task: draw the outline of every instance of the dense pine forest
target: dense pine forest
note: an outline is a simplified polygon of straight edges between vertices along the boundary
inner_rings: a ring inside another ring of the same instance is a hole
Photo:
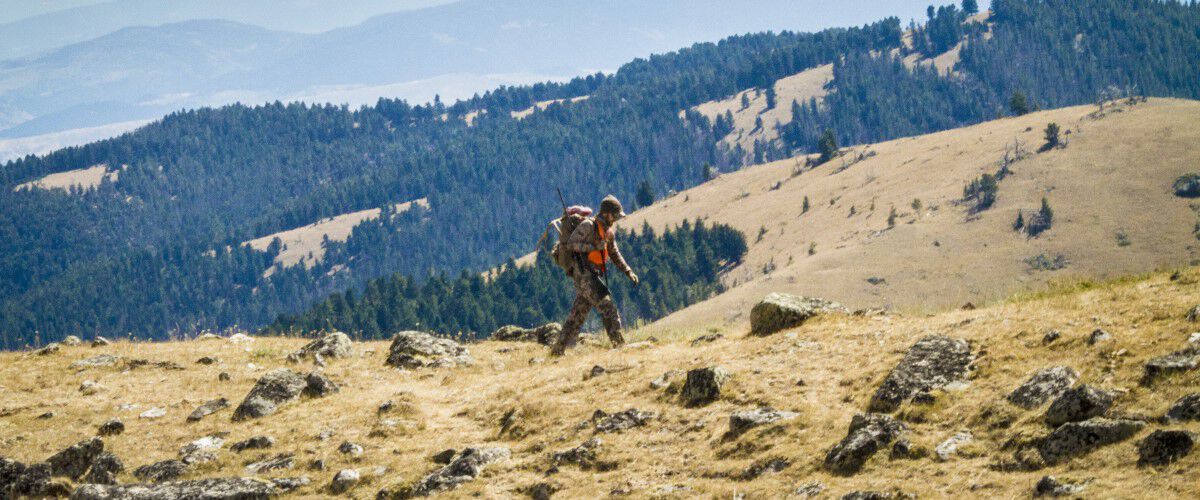
[[[1011,113],[1010,98],[1018,93],[1042,108],[1090,102],[1111,85],[1152,96],[1200,97],[1200,5],[1150,0],[995,0],[986,26],[965,22],[971,8],[941,7],[913,27],[913,47],[904,46],[901,21],[893,18],[857,28],[741,35],[631,62],[612,75],[596,74],[566,82],[503,88],[457,103],[412,104],[387,98],[363,108],[278,103],[182,111],[121,137],[0,166],[0,348],[15,348],[73,335],[127,335],[157,340],[206,328],[261,327],[281,315],[297,314],[336,290],[353,290],[342,298],[357,296],[375,278],[402,272],[405,287],[458,286],[448,276],[481,271],[530,250],[544,222],[560,211],[554,186],[561,186],[573,202],[593,204],[607,192],[629,200],[643,184],[662,194],[704,181],[707,164],[724,171],[752,162],[816,150],[821,133],[832,130],[839,144],[861,143],[958,127]],[[791,103],[795,120],[782,129],[782,140],[749,152],[718,147],[724,128],[692,112],[680,120],[679,111],[827,63],[834,63],[834,80],[824,103]],[[425,197],[430,206],[361,224],[346,242],[329,242],[324,260],[310,268],[295,266],[264,277],[277,249],[259,253],[241,242],[344,213]],[[99,165],[120,171],[117,179],[85,191],[12,189],[48,174]],[[961,61],[952,75],[905,67],[899,59],[911,53],[935,54],[964,40]],[[533,316],[444,320],[447,330],[482,331],[492,324],[533,320]],[[520,120],[509,115],[541,101],[587,95],[587,100],[553,105]],[[370,332],[366,323],[345,329]]]
[[[333,295],[302,314],[281,317],[264,331],[270,333],[309,333],[322,330],[342,330],[358,338],[379,339],[401,330],[420,329],[470,338],[482,338],[499,327],[510,324],[530,326],[563,320],[571,306],[574,294],[572,285],[549,255],[548,248],[542,248],[533,266],[518,266],[511,260],[493,277],[465,271],[455,278],[441,274],[422,280],[399,274],[369,281],[361,292],[351,290]],[[617,232],[622,251],[641,276],[641,284],[635,288],[618,273],[611,274],[609,284],[626,324],[654,320],[720,292],[719,270],[740,263],[747,249],[744,235],[726,226],[686,222],[657,236],[648,225],[633,233]]]

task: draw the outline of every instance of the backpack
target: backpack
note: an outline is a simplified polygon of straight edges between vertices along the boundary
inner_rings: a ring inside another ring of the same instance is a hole
[[[550,225],[557,229],[559,237],[551,252],[555,262],[569,275],[571,274],[575,253],[566,248],[564,244],[580,223],[593,213],[592,208],[577,205],[567,208],[561,218],[551,221]]]

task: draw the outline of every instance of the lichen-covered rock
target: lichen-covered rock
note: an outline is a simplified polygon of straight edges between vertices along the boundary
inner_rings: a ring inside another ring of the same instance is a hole
[[[45,356],[58,353],[61,349],[61,344],[54,342],[32,352],[33,355],[41,356]]]
[[[118,435],[124,432],[125,426],[121,420],[117,418],[114,418],[107,421],[98,428],[98,435],[103,436],[109,436]]]
[[[934,450],[934,455],[938,461],[948,461],[956,454],[959,447],[973,441],[973,436],[969,430],[963,430],[948,438],[937,446]]]
[[[192,422],[199,421],[205,417],[230,406],[229,401],[225,398],[219,398],[217,399],[208,401],[198,407],[187,417],[187,421]]]
[[[1047,464],[1055,465],[1089,453],[1101,447],[1119,442],[1131,437],[1147,426],[1142,421],[1096,417],[1085,421],[1067,423],[1059,427],[1043,440],[1038,450],[1042,458]]]
[[[1156,430],[1138,443],[1139,459],[1139,465],[1167,465],[1191,453],[1200,437],[1197,433],[1184,430]]]
[[[353,354],[352,340],[345,333],[339,332],[333,332],[311,342],[286,357],[290,362],[298,362],[309,358],[318,356],[322,359],[333,359],[349,357]]]
[[[818,298],[811,298],[779,293],[771,293],[751,309],[751,335],[768,335],[777,331],[798,326],[815,316],[830,313],[838,313],[849,314],[848,309],[838,303]]]
[[[361,475],[357,469],[344,469],[336,473],[330,484],[330,490],[332,493],[339,494],[343,493],[355,486],[361,479]]]
[[[935,335],[922,338],[911,347],[897,366],[892,370],[871,399],[869,407],[872,412],[894,412],[904,402],[919,393],[944,388],[952,384],[965,382],[973,359],[969,343],[964,340]]]
[[[555,342],[560,334],[562,326],[558,323],[550,323],[534,328],[523,328],[518,326],[510,325],[504,326],[493,332],[489,338],[493,340],[502,341],[533,342],[544,345],[549,345]]]
[[[643,411],[633,408],[624,411],[610,415],[598,409],[593,415],[593,420],[596,432],[608,433],[617,432],[636,427],[643,426],[651,420],[656,417],[656,413]]]
[[[259,379],[243,401],[234,411],[233,420],[238,421],[250,418],[258,418],[275,413],[279,407],[298,398],[308,384],[305,377],[287,368],[279,368],[266,373]]]
[[[70,364],[68,368],[75,369],[83,369],[90,368],[114,366],[120,362],[121,358],[117,356],[109,354],[103,354],[76,361]]]
[[[146,465],[136,468],[133,472],[134,477],[142,481],[153,483],[159,483],[176,479],[186,472],[190,465],[180,460],[172,459]]]
[[[601,438],[594,437],[574,448],[562,451],[556,452],[552,455],[551,465],[555,467],[566,464],[573,464],[578,466],[584,470],[591,470],[601,464],[598,460],[598,453],[602,443]]]
[[[1095,345],[1101,342],[1104,342],[1112,339],[1112,335],[1108,332],[1102,329],[1094,329],[1089,335],[1087,341],[1088,345]]]
[[[72,346],[70,347],[78,346],[82,344],[82,340],[78,336],[72,335],[68,335],[60,342],[64,346]]]
[[[280,490],[275,483],[255,478],[218,478],[187,481],[175,481],[156,484],[141,484],[109,485],[87,484],[79,487],[71,495],[72,500],[154,500],[177,499],[212,500],[257,500],[270,498],[279,494]]]
[[[693,407],[706,405],[720,398],[722,388],[729,378],[728,374],[722,367],[709,367],[690,370],[687,374],[686,380],[681,391],[681,399],[686,406]]]
[[[792,412],[780,411],[770,407],[763,407],[753,410],[735,412],[731,414],[729,421],[729,434],[734,435],[740,434],[751,428],[776,422],[790,420],[796,418],[799,414]]]
[[[302,391],[305,396],[314,397],[324,397],[330,395],[339,391],[339,387],[330,379],[320,372],[312,372],[306,376],[306,388]]]
[[[867,413],[869,414],[856,414],[852,419],[847,436],[831,449],[827,454],[824,461],[824,467],[834,474],[851,475],[859,471],[869,458],[897,438],[905,429],[904,425],[887,414]]]
[[[103,484],[112,485],[117,483],[116,476],[124,470],[124,466],[117,456],[111,453],[105,452],[96,457],[84,478],[84,483]]]
[[[338,450],[341,453],[349,456],[353,458],[357,458],[363,455],[364,451],[363,447],[359,444],[348,441],[345,441],[339,445]]]
[[[386,361],[386,365],[402,368],[411,368],[453,366],[470,363],[471,359],[467,349],[454,340],[437,337],[428,333],[415,331],[402,331],[395,335],[389,349],[389,354]]]
[[[96,336],[91,343],[91,347],[95,348],[100,347],[111,345],[111,341],[103,336]]]
[[[74,479],[80,478],[104,451],[104,441],[98,437],[94,437],[87,440],[79,442],[49,457],[46,462],[50,465],[52,476],[65,476]]]
[[[1047,410],[1044,421],[1053,428],[1065,423],[1082,421],[1095,417],[1104,415],[1111,407],[1114,401],[1114,396],[1110,393],[1085,384],[1083,384],[1065,392],[1054,401]]]
[[[425,496],[437,492],[451,490],[466,482],[476,479],[482,472],[485,467],[494,463],[508,459],[511,455],[510,449],[502,447],[483,447],[479,448],[466,448],[453,459],[449,464],[425,477],[414,487],[413,492],[414,496]]]
[[[266,449],[274,446],[275,442],[275,439],[269,436],[256,436],[236,443],[230,446],[230,449],[236,453],[240,453],[247,450]]]
[[[194,465],[214,461],[217,457],[217,453],[224,443],[223,439],[217,436],[206,436],[188,443],[179,450],[179,454],[180,460],[189,465]]]
[[[66,496],[70,491],[64,484],[52,482],[52,466],[47,463],[36,463],[25,466],[8,487],[7,495],[15,498],[38,497],[59,497]]]
[[[1064,366],[1055,366],[1038,370],[1029,379],[1007,396],[1007,400],[1013,404],[1025,409],[1032,409],[1042,405],[1058,397],[1073,386],[1079,379],[1079,373],[1072,368]]]
[[[291,453],[281,453],[272,457],[256,462],[250,464],[245,467],[245,471],[250,474],[258,474],[264,472],[276,470],[289,469],[295,465],[295,456]]]
[[[1034,497],[1047,496],[1055,497],[1075,495],[1081,493],[1086,486],[1086,483],[1079,483],[1069,482],[1058,479],[1053,476],[1043,476],[1035,486]]]
[[[1200,348],[1194,347],[1189,348],[1149,360],[1145,365],[1142,381],[1142,385],[1150,385],[1159,379],[1174,374],[1194,370],[1200,366]]]
[[[1188,421],[1195,420],[1200,420],[1200,393],[1195,393],[1184,396],[1175,402],[1167,412],[1166,417],[1172,420],[1184,420]]]
[[[80,394],[85,396],[94,395],[104,390],[104,386],[94,381],[90,380],[86,380],[80,385],[79,390]]]

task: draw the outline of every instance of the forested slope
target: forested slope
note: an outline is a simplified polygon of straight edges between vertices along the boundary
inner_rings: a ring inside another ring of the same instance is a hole
[[[869,26],[807,34],[786,32],[743,35],[629,63],[612,75],[593,75],[566,83],[500,89],[467,101],[418,105],[387,99],[365,108],[274,104],[183,111],[117,139],[11,162],[0,169],[0,346],[12,348],[68,335],[125,334],[152,339],[203,328],[264,325],[281,313],[295,313],[334,290],[363,286],[369,279],[398,271],[419,280],[433,273],[487,268],[528,250],[545,221],[559,210],[553,187],[560,184],[573,201],[592,203],[607,191],[628,199],[643,181],[659,192],[689,187],[703,180],[707,164],[722,169],[815,149],[819,133],[830,128],[843,145],[958,127],[1008,113],[1008,98],[1018,91],[1043,108],[1092,101],[1099,90],[1113,85],[1159,96],[1200,97],[1200,85],[1193,77],[1200,66],[1200,7],[1172,2],[1087,0],[996,0],[988,39],[976,28],[960,26],[965,14],[948,7],[935,12],[924,45],[903,46],[900,21],[891,18]],[[780,140],[748,152],[718,148],[722,126],[693,113],[681,120],[678,111],[832,62],[835,78],[822,106],[795,106],[798,114]],[[263,278],[274,257],[238,243],[340,214],[426,197],[430,207],[386,216],[359,226],[345,243],[331,243],[322,262],[311,268],[293,267]],[[103,163],[122,170],[118,180],[87,191],[13,190],[14,186],[54,173]],[[898,59],[910,51],[935,50],[949,37],[970,37],[957,72],[950,78],[922,68],[908,70]],[[518,121],[509,114],[540,101],[585,95],[590,99],[552,106]],[[477,112],[470,126],[461,118]]]

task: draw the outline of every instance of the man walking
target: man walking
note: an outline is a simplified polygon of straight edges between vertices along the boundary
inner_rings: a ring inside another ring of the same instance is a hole
[[[560,338],[551,351],[552,355],[559,356],[576,344],[580,328],[592,308],[597,309],[613,347],[621,347],[624,343],[621,319],[606,283],[601,279],[609,262],[614,263],[636,286],[640,280],[623,258],[616,243],[614,226],[617,221],[625,216],[620,201],[611,194],[602,200],[598,215],[580,222],[570,235],[563,235],[566,250],[573,252],[572,266],[568,273],[573,279],[576,292],[576,297],[571,310],[563,326]]]

